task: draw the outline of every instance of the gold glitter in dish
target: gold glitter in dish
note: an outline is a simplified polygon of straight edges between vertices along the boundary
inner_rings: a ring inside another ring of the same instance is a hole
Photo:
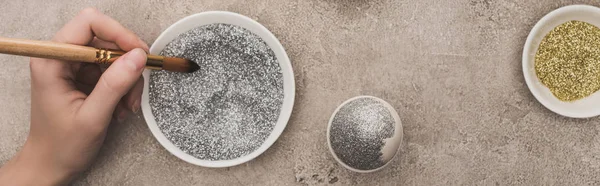
[[[563,101],[575,101],[591,95],[600,89],[600,28],[588,23],[579,21],[569,21],[555,28],[543,38],[535,57],[535,70],[538,77],[542,83],[550,89],[554,96]]]

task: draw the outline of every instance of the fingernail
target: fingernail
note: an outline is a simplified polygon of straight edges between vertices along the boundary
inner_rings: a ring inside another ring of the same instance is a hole
[[[134,101],[134,102],[132,106],[132,110],[135,114],[136,113],[139,111],[140,107],[140,102],[141,101],[138,100]]]
[[[128,114],[127,113],[126,111],[121,111],[119,114],[117,119],[119,123],[123,122],[126,118]]]
[[[145,42],[140,38],[138,37],[139,42],[142,44],[144,50],[149,51],[149,47],[146,42]]]
[[[135,71],[140,71],[144,66],[144,65],[141,61],[145,60],[145,52],[141,49],[137,48],[130,51],[125,55],[123,57],[124,62],[129,66]]]

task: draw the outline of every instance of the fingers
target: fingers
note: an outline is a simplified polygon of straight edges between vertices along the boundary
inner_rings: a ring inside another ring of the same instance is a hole
[[[120,50],[119,46],[118,46],[114,43],[105,41],[100,39],[96,37],[94,37],[94,39],[90,42],[89,46],[95,47],[96,48],[113,49]]]
[[[140,108],[140,100],[143,89],[143,79],[141,76],[133,87],[121,100],[115,109],[113,116],[117,121],[122,122],[132,112],[137,113]],[[100,78],[102,74],[101,70],[99,66],[95,64],[83,64],[79,71],[77,73],[76,83],[75,84],[78,90],[88,95],[90,94]],[[105,47],[108,47],[111,43],[99,40],[100,42],[95,44]]]
[[[55,41],[81,45],[86,45],[91,42],[94,36],[105,41],[116,43],[123,50],[128,51],[138,47],[148,51],[148,47],[146,43],[141,40],[138,36],[131,31],[125,28],[119,23],[113,19],[92,8],[86,8],[79,13],[76,17],[65,25],[55,36],[53,40]]]
[[[143,90],[144,83],[143,81],[143,77],[140,77],[132,89],[127,93],[123,99],[124,102],[129,110],[135,113],[136,113],[140,110],[141,97]]]
[[[113,118],[117,118],[115,119],[120,123],[124,121],[129,115],[130,111],[124,106],[123,102],[120,102],[115,109],[115,111],[113,113]]]
[[[143,90],[143,79],[141,76],[133,87],[121,100],[115,109],[113,116],[117,121],[121,122],[132,112],[136,113],[140,108],[140,102],[141,94]],[[99,66],[95,64],[84,64],[78,72],[76,80],[76,88],[87,95],[89,95],[100,78],[102,74],[101,70]],[[103,43],[98,45],[104,45]],[[108,44],[108,42],[105,43]]]
[[[143,91],[143,77],[140,77],[135,84],[127,94],[122,98],[115,111],[114,117],[121,119],[130,111],[134,113],[138,112],[140,108],[141,95]],[[76,85],[77,89],[88,95],[90,94],[100,78],[102,74],[101,70],[99,66],[94,64],[84,64],[81,68],[77,74]]]
[[[54,36],[53,41],[81,45],[88,45],[92,41],[95,35],[100,40],[107,41],[97,45],[108,46],[105,48],[116,48],[113,46],[109,46],[105,43],[116,43],[116,47],[127,51],[136,48],[141,48],[147,51],[148,47],[146,43],[142,41],[139,37],[129,30],[123,27],[120,23],[92,8],[88,8],[83,10],[74,18],[70,21]],[[67,92],[76,88],[72,82],[75,78],[79,65],[74,65],[63,61],[32,58],[30,63],[32,83],[32,86],[37,86],[38,91],[44,91]]]
[[[116,60],[102,75],[99,80],[94,89],[84,102],[79,112],[79,116],[84,118],[88,121],[96,121],[107,125],[110,121],[111,116],[123,96],[126,95],[139,79],[146,63],[146,53],[141,49],[134,49]]]

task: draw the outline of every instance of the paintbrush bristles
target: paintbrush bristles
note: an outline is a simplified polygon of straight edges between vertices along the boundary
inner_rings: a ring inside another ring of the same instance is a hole
[[[170,71],[181,72],[185,72],[189,73],[194,72],[200,68],[195,62],[186,59],[180,58],[165,57],[163,61],[163,66],[161,67],[165,70]]]

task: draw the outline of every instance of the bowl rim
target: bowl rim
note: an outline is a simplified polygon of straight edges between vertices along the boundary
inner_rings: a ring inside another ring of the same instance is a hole
[[[230,160],[222,160],[212,161],[199,159],[187,154],[178,148],[169,140],[164,135],[158,127],[149,104],[149,78],[151,70],[147,69],[143,71],[144,85],[141,103],[142,112],[145,120],[151,132],[157,141],[168,151],[175,156],[184,161],[196,165],[206,167],[219,168],[235,166],[252,160],[262,154],[270,147],[271,147],[283,132],[290,118],[293,107],[295,95],[295,84],[292,66],[285,50],[278,39],[266,28],[261,24],[250,18],[236,13],[224,11],[208,11],[191,15],[177,21],[160,34],[150,49],[150,53],[157,54],[169,43],[180,34],[200,26],[216,23],[221,23],[230,24],[242,27],[249,30],[263,39],[273,51],[276,56],[280,66],[283,78],[283,90],[284,96],[283,101],[278,119],[271,133],[259,148],[249,154]]]
[[[393,107],[393,106],[384,100],[380,98],[374,96],[366,95],[361,95],[348,99],[338,106],[332,114],[328,122],[326,138],[327,138],[327,143],[329,151],[337,162],[347,169],[359,173],[370,173],[378,171],[384,168],[393,162],[398,153],[402,146],[403,136],[404,138],[403,131],[403,125],[399,116],[397,112]],[[373,99],[383,104],[383,106],[387,108],[391,112],[392,116],[396,122],[400,127],[395,127],[395,131],[394,135],[400,135],[400,140],[398,149],[394,153],[390,160],[382,166],[375,169],[367,170],[363,170],[354,168],[344,163],[336,154],[331,146],[330,133],[332,122],[335,116],[340,109],[347,104],[353,101],[359,99],[363,98],[368,98]]]
[[[536,73],[531,71],[529,67],[531,64],[535,64],[535,54],[539,46],[532,46],[533,44],[540,45],[536,40],[542,31],[544,29],[554,21],[570,13],[592,12],[600,14],[600,8],[588,5],[568,5],[552,11],[541,18],[532,29],[529,34],[523,48],[522,61],[522,69],[524,78],[528,88],[535,98],[545,107],[555,113],[566,117],[575,118],[588,118],[600,115],[600,107],[597,109],[587,109],[584,111],[576,111],[564,108],[564,105],[559,105],[551,103],[558,101],[562,102],[562,104],[582,103],[586,101],[586,98],[569,103],[570,102],[563,102],[552,96],[552,98],[546,98],[550,96],[543,96],[543,94],[547,94],[551,91],[546,86],[542,84],[543,88],[538,88],[541,83]],[[547,33],[543,33],[544,37]],[[577,18],[572,20],[578,20]],[[599,93],[597,92],[591,95]]]

